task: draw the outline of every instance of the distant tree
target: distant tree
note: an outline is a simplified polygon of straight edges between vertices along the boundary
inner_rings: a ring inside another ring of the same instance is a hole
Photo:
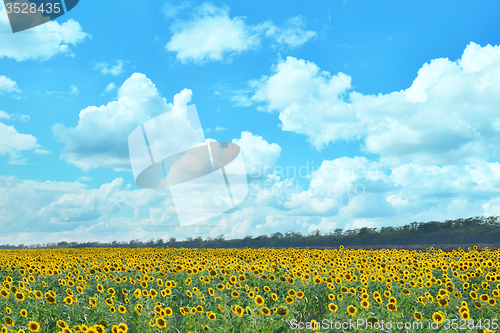
[[[321,234],[320,230],[316,229],[315,231],[311,232],[310,236],[315,237],[317,237],[321,235]]]
[[[334,235],[338,237],[341,236],[342,236],[343,232],[343,229],[339,228],[336,228],[334,231]]]

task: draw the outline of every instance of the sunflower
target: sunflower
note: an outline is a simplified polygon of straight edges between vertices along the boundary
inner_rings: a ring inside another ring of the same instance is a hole
[[[421,313],[419,312],[414,312],[414,318],[418,321],[422,321],[423,317]]]
[[[216,314],[210,311],[209,310],[206,314],[209,320],[214,321],[216,318]]]
[[[265,301],[263,297],[259,295],[257,295],[254,300],[256,304],[256,305],[261,306],[263,306]]]
[[[265,316],[269,316],[270,315],[270,311],[269,308],[268,308],[264,306],[264,308],[263,306],[260,310]]]
[[[351,315],[354,316],[357,312],[357,308],[355,306],[351,305],[350,304],[347,308],[347,312]]]
[[[17,292],[15,292],[14,297],[15,300],[18,301],[24,301],[25,297],[23,293]]]
[[[446,298],[441,298],[438,303],[442,306],[448,306],[448,300],[444,299]]]
[[[234,308],[233,312],[239,317],[241,318],[244,312],[243,308],[241,306],[237,305]]]
[[[5,325],[10,326],[14,326],[14,324],[13,320],[9,317],[5,317],[4,319]]]
[[[333,303],[329,303],[328,307],[331,312],[336,312],[338,310],[338,306]]]
[[[465,309],[465,311],[460,312],[460,314],[462,318],[462,319],[466,321],[470,319],[470,314],[468,309]]]
[[[445,318],[444,314],[440,311],[436,312],[432,315],[433,322],[437,322],[439,324],[443,323],[445,319]]]
[[[368,308],[370,304],[367,300],[363,299],[361,302],[361,308],[362,306],[365,310],[366,309]]]
[[[118,329],[122,331],[123,333],[127,333],[128,329],[128,327],[125,323],[121,323],[118,325]]]
[[[40,329],[40,325],[35,321],[31,321],[30,323],[29,321],[28,328],[30,332],[38,332]]]
[[[277,310],[276,313],[281,316],[284,316],[288,314],[288,311],[280,306]]]
[[[395,303],[388,303],[387,305],[387,309],[390,311],[395,312],[397,311],[397,307]]]
[[[156,325],[160,328],[166,328],[166,322],[163,318],[159,317],[160,318],[156,318]]]

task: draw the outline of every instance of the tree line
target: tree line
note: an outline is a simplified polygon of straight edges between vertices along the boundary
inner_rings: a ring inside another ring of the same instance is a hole
[[[82,243],[61,241],[57,243],[49,243],[26,245],[22,244],[16,245],[0,245],[0,249],[27,249],[50,248],[90,248],[94,247],[121,248],[164,247],[183,248],[256,248],[265,247],[269,248],[296,247],[337,247],[341,245],[348,246],[364,246],[419,245],[500,243],[500,216],[478,216],[464,219],[447,220],[443,222],[434,221],[426,222],[415,222],[402,226],[390,226],[378,228],[370,228],[366,227],[348,230],[336,229],[332,232],[325,233],[320,230],[316,230],[310,234],[304,235],[299,232],[293,231],[282,233],[278,232],[267,235],[261,235],[257,237],[247,236],[241,239],[226,239],[221,235],[214,238],[208,237],[204,239],[200,236],[194,238],[190,236],[184,240],[178,240],[173,237],[167,240],[160,239],[145,241],[138,240],[103,242],[86,242]]]

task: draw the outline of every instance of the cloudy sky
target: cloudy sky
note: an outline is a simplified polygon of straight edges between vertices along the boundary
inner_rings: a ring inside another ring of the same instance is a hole
[[[13,35],[2,1],[0,12],[0,244],[28,244],[65,241],[122,241],[194,236],[236,238],[291,231],[308,233],[318,229],[326,233],[338,228],[377,227],[485,215],[500,215],[500,40],[499,1],[383,1],[332,0],[310,5],[297,1],[203,2],[125,1],[119,2],[85,0],[66,15],[40,26]],[[206,138],[240,145],[245,162],[250,193],[242,203],[225,213],[195,226],[181,227],[170,191],[142,189],[136,185],[131,167],[127,139],[132,130],[149,119],[194,103]]]

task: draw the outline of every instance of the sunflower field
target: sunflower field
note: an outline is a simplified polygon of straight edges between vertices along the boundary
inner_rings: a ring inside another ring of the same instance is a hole
[[[500,251],[472,248],[446,252],[430,248],[425,251],[391,250],[349,250],[342,247],[335,249],[321,250],[296,248],[224,249],[150,248],[130,249],[114,248],[0,250],[0,274],[2,285],[0,290],[1,332],[87,333],[118,332],[140,333],[155,332],[352,332],[356,331],[379,332],[498,332],[500,285]]]

